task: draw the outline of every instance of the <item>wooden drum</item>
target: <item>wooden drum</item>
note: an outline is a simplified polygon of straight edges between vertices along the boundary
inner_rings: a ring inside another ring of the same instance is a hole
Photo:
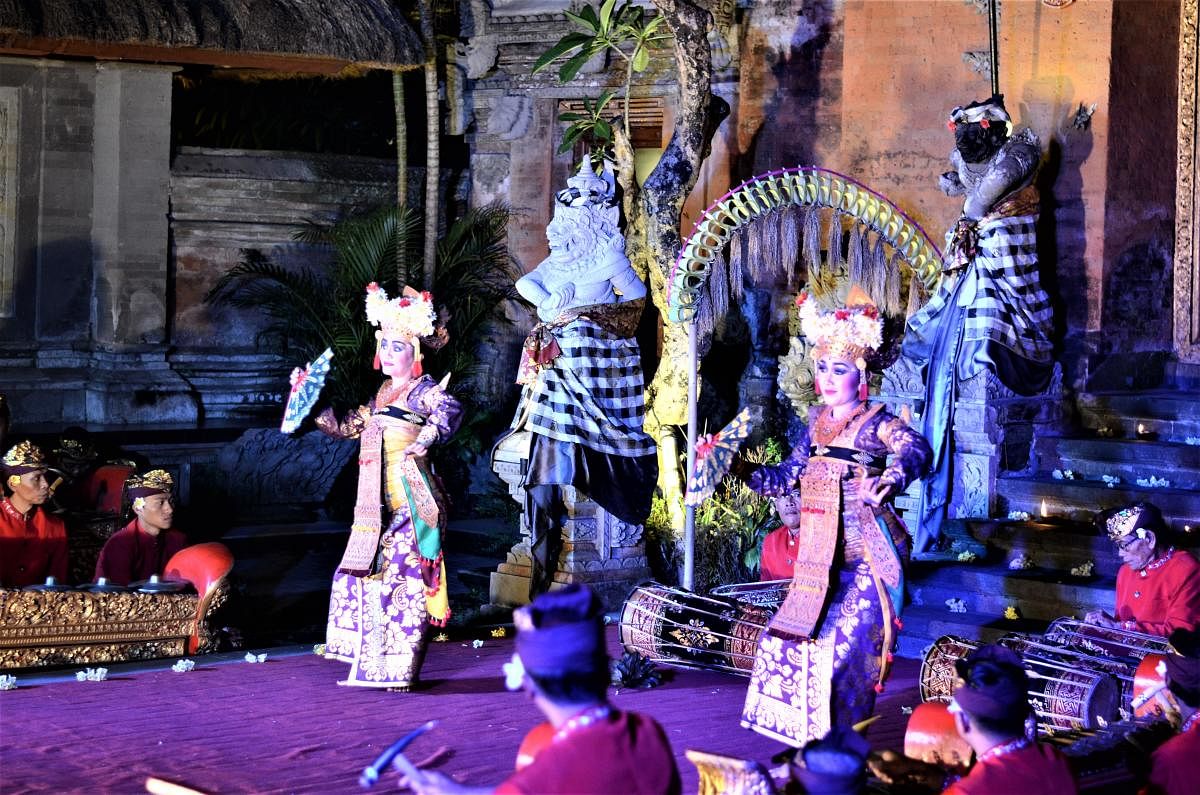
[[[1015,649],[1021,657],[1030,680],[1029,700],[1042,730],[1096,728],[1119,719],[1121,689],[1117,679],[1110,673],[1086,668],[1077,657],[1053,655],[1049,650],[1024,648]],[[955,662],[983,644],[952,636],[943,636],[928,650],[922,663],[920,689],[922,701],[950,701],[957,680]]]
[[[773,612],[763,607],[738,601],[726,596],[702,595],[656,583],[646,583],[635,588],[624,604],[619,626],[621,643],[627,651],[640,653],[650,660],[683,667],[705,668],[749,676],[753,668],[758,641]]]

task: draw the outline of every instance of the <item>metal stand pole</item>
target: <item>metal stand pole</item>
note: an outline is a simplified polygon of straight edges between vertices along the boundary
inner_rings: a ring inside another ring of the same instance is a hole
[[[689,483],[695,471],[696,444],[698,421],[698,358],[697,327],[695,321],[687,323],[688,358],[689,364],[688,383],[687,470],[687,478]],[[695,543],[695,506],[685,506],[683,587],[689,591],[694,589]]]

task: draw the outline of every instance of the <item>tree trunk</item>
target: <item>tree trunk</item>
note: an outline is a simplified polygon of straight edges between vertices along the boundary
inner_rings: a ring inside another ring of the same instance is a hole
[[[405,91],[403,83],[403,72],[396,70],[392,72],[392,81],[395,124],[395,141],[396,161],[397,207],[403,207],[407,206],[408,184],[407,129],[405,107]]]
[[[426,108],[426,131],[427,137],[426,156],[425,225],[423,261],[424,267],[423,289],[432,290],[436,265],[436,248],[439,224],[440,136],[440,112],[438,96],[437,49],[433,26],[433,12],[431,0],[418,0],[421,38],[425,51],[424,67]]]
[[[673,34],[674,57],[678,68],[679,104],[673,134],[656,168],[644,182],[630,222],[629,240],[635,242],[629,258],[648,272],[651,298],[663,319],[667,316],[666,289],[669,274],[681,247],[680,224],[684,203],[697,182],[700,166],[708,152],[708,140],[714,130],[709,118],[711,99],[711,50],[706,34],[712,18],[707,10],[686,0],[652,0]],[[662,359],[647,392],[647,431],[658,439],[660,452],[660,485],[676,527],[682,527],[683,475],[676,450],[675,427],[687,424],[687,387],[690,364],[687,351],[687,335],[684,326],[667,323],[664,329]]]
[[[395,127],[397,206],[401,209],[407,205],[408,187],[407,132],[405,108],[405,91],[403,83],[403,72],[394,69],[392,79]],[[407,281],[407,241],[399,240],[396,250],[396,272],[398,284],[402,287]]]

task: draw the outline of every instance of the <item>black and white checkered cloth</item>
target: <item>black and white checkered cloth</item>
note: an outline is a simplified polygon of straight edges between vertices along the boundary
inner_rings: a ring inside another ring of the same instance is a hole
[[[958,302],[966,311],[963,323],[963,344],[969,348],[972,343],[992,342],[1003,346],[1022,358],[1035,363],[1049,363],[1052,357],[1053,314],[1050,298],[1040,284],[1036,247],[1036,214],[981,219],[977,231],[978,253],[973,262],[952,275],[948,271],[931,300],[909,320],[909,325],[918,329],[940,315],[958,280],[966,280],[958,296]],[[947,236],[946,266],[953,269],[955,252],[950,250],[953,228]]]
[[[644,409],[644,388],[639,349],[635,339],[616,336],[586,318],[579,318],[553,332],[562,352],[547,366],[539,370],[535,380],[524,387],[513,428],[521,426],[554,439],[583,445],[601,453],[629,457],[649,455],[656,451],[653,439],[643,431]]]

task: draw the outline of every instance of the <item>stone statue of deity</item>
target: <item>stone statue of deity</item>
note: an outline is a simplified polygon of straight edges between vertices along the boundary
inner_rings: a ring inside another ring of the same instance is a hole
[[[963,196],[962,214],[946,235],[941,282],[929,302],[909,319],[901,353],[923,372],[925,391],[921,433],[934,444],[933,475],[924,481],[914,552],[930,551],[940,535],[952,485],[954,406],[963,381],[985,374],[1018,395],[1033,396],[1047,389],[1053,370],[1053,314],[1051,300],[1041,284],[1037,254],[1038,192],[1033,182],[1042,151],[1037,136],[1027,128],[1015,130],[1000,95],[952,109],[947,126],[955,136],[955,148],[949,157],[954,170],[942,174],[938,183],[947,196]]]
[[[518,380],[524,387],[512,429],[532,432],[527,466],[520,484],[530,536],[530,599],[553,582],[563,544],[562,531],[569,518],[568,503],[578,506],[576,492],[595,502],[622,527],[637,527],[645,523],[658,476],[654,440],[643,430],[644,388],[636,331],[644,308],[646,289],[625,255],[612,172],[606,165],[603,175],[596,175],[587,159],[558,195],[554,215],[546,231],[551,255],[515,284],[520,294],[535,305],[539,319],[525,343]],[[629,548],[630,559],[595,561],[598,568],[627,568],[640,553]],[[611,538],[599,545],[609,551]]]
[[[992,101],[953,110],[950,118],[957,143],[949,158],[953,170],[943,173],[939,179],[939,187],[949,197],[964,196],[962,219],[976,222],[990,211],[1002,198],[1031,185],[1041,156],[1040,141],[1030,128],[1021,128],[1010,136],[1011,123],[1002,118],[1000,112],[993,113],[994,119],[986,118],[987,108],[978,111],[980,117],[971,123],[972,111],[983,105],[993,106]]]
[[[644,298],[646,288],[631,266],[624,252],[625,239],[619,228],[619,208],[610,202],[616,184],[606,161],[604,176],[597,176],[586,158],[578,173],[568,180],[568,188],[559,193],[554,215],[546,231],[550,255],[532,271],[518,280],[515,286],[521,296],[535,305],[540,321],[552,323],[566,310],[584,306],[619,303]]]

